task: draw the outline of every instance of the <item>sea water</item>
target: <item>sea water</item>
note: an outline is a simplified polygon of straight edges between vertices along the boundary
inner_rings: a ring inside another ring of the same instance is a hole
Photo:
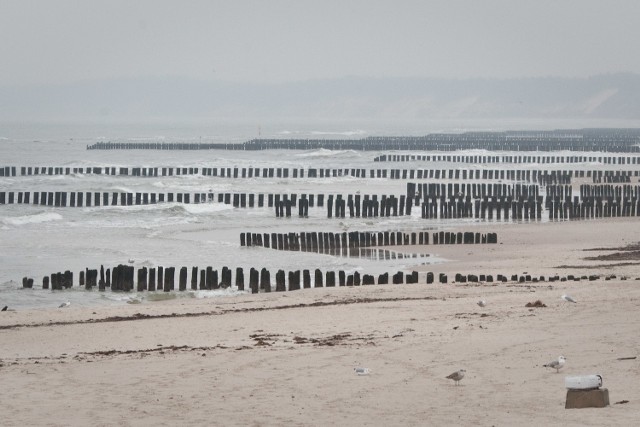
[[[238,289],[207,291],[123,293],[87,291],[77,286],[80,270],[129,264],[137,267],[185,267],[214,268],[244,268],[246,278],[251,267],[269,269],[273,276],[278,269],[289,271],[307,269],[333,270],[377,275],[384,272],[409,271],[419,265],[446,262],[438,256],[436,247],[431,247],[429,256],[413,257],[409,255],[351,257],[240,246],[240,233],[334,232],[359,231],[395,231],[410,232],[449,229],[465,230],[486,222],[474,219],[427,220],[420,218],[420,208],[415,206],[409,216],[370,218],[327,218],[326,206],[309,208],[309,218],[299,218],[294,207],[290,218],[277,218],[272,207],[237,208],[217,202],[202,204],[163,203],[142,206],[56,207],[22,204],[0,205],[0,306],[6,305],[13,309],[55,307],[65,300],[80,306],[107,304],[146,303],[167,298],[214,298],[238,294]],[[409,162],[393,163],[374,163],[373,158],[390,152],[311,150],[224,151],[86,150],[87,145],[100,141],[197,142],[240,143],[259,136],[266,138],[358,138],[387,135],[421,135],[438,131],[462,131],[470,129],[430,127],[424,124],[332,123],[318,121],[314,123],[272,123],[268,126],[243,123],[120,124],[116,123],[45,124],[11,123],[0,126],[0,167],[130,167],[307,168],[353,169],[470,168],[558,169],[558,165],[513,165]],[[148,177],[73,174],[57,176],[44,175],[0,177],[0,191],[125,192],[189,193],[202,192],[224,193],[323,194],[401,195],[406,193],[406,179],[358,178],[348,176],[327,178],[229,178],[194,175]],[[61,291],[42,290],[42,277],[66,270],[74,272],[74,288]],[[34,278],[34,289],[22,289],[22,277]],[[493,221],[497,229],[514,224],[513,220]],[[572,169],[595,169],[603,165],[571,165]],[[480,154],[484,151],[473,150],[459,154]]]

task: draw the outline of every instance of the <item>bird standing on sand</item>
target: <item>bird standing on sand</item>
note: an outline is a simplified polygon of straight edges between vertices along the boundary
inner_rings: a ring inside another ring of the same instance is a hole
[[[562,300],[573,303],[577,303],[577,302],[574,298],[569,295],[565,294],[564,293],[561,297]]]
[[[65,303],[60,304],[58,308],[63,308],[67,307],[71,304],[68,300],[67,302],[63,302]]]
[[[565,365],[566,359],[565,357],[561,355],[561,356],[557,357],[559,358],[542,366],[544,367],[548,367],[554,369],[556,369],[556,373],[558,373],[561,368]]]
[[[486,301],[484,300],[479,300],[477,303],[477,305],[481,307],[485,307],[486,305]]]
[[[465,369],[461,369],[455,372],[454,372],[446,377],[447,379],[451,379],[454,380],[456,386],[461,380],[462,380],[465,374],[466,370]]]
[[[1,311],[7,311],[8,310],[8,306],[4,306]]]

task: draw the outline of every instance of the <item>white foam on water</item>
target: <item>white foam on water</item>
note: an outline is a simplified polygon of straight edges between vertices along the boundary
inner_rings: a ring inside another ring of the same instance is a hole
[[[130,193],[135,193],[135,191],[130,188],[121,186],[114,186],[109,189],[111,192]]]
[[[63,219],[62,215],[52,212],[42,212],[37,214],[14,217],[0,217],[0,223],[7,225],[18,226],[29,224],[35,224],[48,222],[53,221],[58,221]]]
[[[199,204],[185,204],[181,206],[185,212],[198,215],[203,214],[220,212],[232,210],[235,208],[231,205],[227,205],[222,203],[203,203]]]
[[[342,158],[351,157],[359,157],[360,155],[359,153],[353,150],[330,150],[322,148],[319,149],[301,153],[295,155],[295,157],[302,158],[307,158],[330,157],[338,157]]]

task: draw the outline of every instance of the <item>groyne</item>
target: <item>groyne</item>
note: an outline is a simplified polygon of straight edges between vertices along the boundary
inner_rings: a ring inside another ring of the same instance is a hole
[[[423,136],[375,136],[359,139],[294,139],[286,138],[269,139],[259,138],[236,144],[224,143],[160,142],[102,141],[87,146],[88,150],[244,150],[250,151],[279,149],[314,150],[320,149],[370,151],[399,150],[434,151],[450,151],[478,149],[496,151],[584,151],[627,153],[640,153],[640,129],[565,129],[550,131],[469,132],[463,133],[435,133]]]

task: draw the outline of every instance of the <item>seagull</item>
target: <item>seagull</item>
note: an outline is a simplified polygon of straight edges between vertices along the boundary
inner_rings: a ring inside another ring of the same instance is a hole
[[[566,358],[562,355],[558,357],[558,359],[548,363],[548,364],[543,365],[543,367],[547,367],[555,369],[557,374],[561,368],[565,365],[566,359]]]
[[[466,370],[465,369],[461,369],[457,371],[447,376],[448,377],[445,378],[454,380],[456,386],[457,384],[458,386],[458,382],[462,380],[465,374]]]
[[[354,372],[358,375],[366,375],[370,373],[370,369],[369,368],[357,367],[355,369],[354,367]]]
[[[8,306],[4,306],[0,311],[7,311],[8,310]]]
[[[486,305],[486,301],[484,300],[479,300],[477,303],[477,305],[481,307],[485,307]]]
[[[63,308],[67,307],[71,304],[68,300],[67,302],[63,302],[65,303],[60,304],[58,308]]]
[[[577,302],[574,298],[569,295],[565,294],[564,293],[561,297],[562,300],[573,303],[577,303]]]

